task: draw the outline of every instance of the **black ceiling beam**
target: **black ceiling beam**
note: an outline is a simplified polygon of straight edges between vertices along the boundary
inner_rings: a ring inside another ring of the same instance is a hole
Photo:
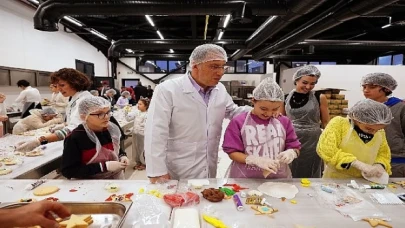
[[[197,21],[196,16],[191,16],[191,25],[192,37],[193,39],[197,39]]]
[[[334,13],[327,14],[326,16],[307,26],[304,29],[296,30],[274,43],[259,51],[253,54],[253,59],[260,59],[265,57],[278,51],[285,49],[298,43],[306,39],[310,38],[327,30],[343,23],[343,22],[369,14],[383,8],[388,5],[396,2],[399,0],[387,0],[383,1],[379,0],[364,0],[362,1],[356,1],[350,2],[347,6],[342,8]]]
[[[34,28],[43,31],[58,31],[58,20],[66,15],[71,16],[100,16],[102,15],[109,16],[113,15],[118,16],[151,15],[175,15],[180,16],[203,15],[226,15],[231,13],[231,11],[237,9],[242,3],[241,1],[227,0],[215,0],[205,1],[183,0],[126,1],[112,0],[49,0],[40,4],[34,16]],[[252,10],[252,14],[258,16],[281,15],[285,15],[287,8],[277,0],[245,0],[247,6]]]
[[[247,48],[242,50],[238,50],[231,55],[231,60],[236,60],[242,57],[250,51],[255,48],[262,44],[267,40],[273,36],[278,32],[289,25],[293,21],[301,16],[309,13],[327,1],[325,0],[304,0],[306,1],[299,0],[295,0],[288,6],[287,15],[275,17],[274,15],[268,18],[246,41]]]
[[[203,44],[212,43],[222,46],[227,49],[233,50],[243,48],[245,47],[244,42],[245,41],[229,40],[212,41],[208,40],[182,40],[172,39],[173,40],[164,39],[166,40],[154,39],[141,40],[137,39],[125,39],[123,40],[119,40],[113,43],[110,47],[108,51],[108,57],[120,57],[120,53],[126,49],[133,49],[134,51],[141,50],[158,50],[162,49],[191,50],[195,48],[195,47]]]
[[[358,40],[306,40],[291,47],[296,48],[301,48],[311,46],[315,46],[315,49],[328,50],[334,50],[338,49],[339,50],[343,49],[358,50],[382,51],[390,51],[405,50],[405,42],[397,41],[380,41]]]

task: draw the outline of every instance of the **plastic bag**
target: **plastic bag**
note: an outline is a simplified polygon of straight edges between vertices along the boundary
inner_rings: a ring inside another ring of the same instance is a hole
[[[135,207],[135,213],[132,215],[134,218],[133,228],[143,228],[150,227],[169,228],[170,226],[169,220],[170,214],[170,209],[167,210],[167,212],[162,210],[165,203],[160,199],[152,195],[146,194],[138,194],[133,196],[133,202],[131,207]]]
[[[200,200],[198,195],[196,193],[190,192],[185,192],[185,193],[165,194],[163,197],[164,201],[172,207],[188,206],[193,205],[199,204]]]
[[[364,199],[361,195],[357,193],[353,190],[342,185],[333,183],[329,184],[314,185],[314,189],[317,194],[317,200],[323,207],[332,208],[340,212],[342,215],[351,217],[354,221],[358,221],[367,218],[373,218],[385,220],[390,222],[390,218],[382,212],[371,203]]]
[[[172,228],[198,228],[202,227],[201,224],[200,215],[199,211],[196,207],[192,206],[190,207],[178,207],[173,210],[172,217]]]

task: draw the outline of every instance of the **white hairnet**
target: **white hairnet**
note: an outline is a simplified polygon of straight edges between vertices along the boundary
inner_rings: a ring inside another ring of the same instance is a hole
[[[94,96],[98,96],[99,95],[99,91],[97,90],[91,90],[90,93]]]
[[[45,108],[41,110],[40,109],[40,114],[43,115],[56,115],[59,113],[55,110],[57,109],[51,108]]]
[[[361,80],[361,85],[368,85],[366,84],[377,85],[383,87],[390,90],[390,91],[394,91],[398,85],[396,80],[390,75],[385,73],[375,72],[377,73],[370,73],[364,76],[363,77]]]
[[[83,115],[87,116],[92,113],[104,108],[112,106],[111,105],[111,103],[107,100],[101,97],[95,96],[85,97],[79,104],[78,109],[80,115]]]
[[[129,91],[125,91],[120,94],[125,97],[126,96],[130,96],[130,92]]]
[[[393,117],[391,111],[388,106],[382,103],[369,99],[365,99],[358,102],[352,107],[349,110],[349,117],[354,120],[356,120],[362,123],[367,124],[382,124],[386,125],[390,124]]]
[[[294,82],[301,78],[301,77],[306,76],[314,76],[318,78],[316,79],[319,79],[321,75],[321,73],[318,69],[318,68],[312,65],[307,65],[300,68],[295,72],[293,76],[293,80]]]
[[[227,54],[225,50],[220,46],[213,44],[202,44],[204,45],[197,46],[193,51],[190,56],[189,61],[190,59],[190,65],[192,68],[195,64],[196,65],[210,61],[218,60],[222,60],[226,62],[227,62]]]
[[[106,94],[110,93],[114,95],[116,95],[116,91],[114,89],[110,89],[106,91]]]
[[[284,101],[284,93],[280,87],[271,77],[264,79],[253,91],[253,96],[255,100],[277,101]]]

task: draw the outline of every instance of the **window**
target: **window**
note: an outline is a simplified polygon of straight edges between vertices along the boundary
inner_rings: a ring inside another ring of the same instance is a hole
[[[321,65],[335,65],[338,63],[334,62],[321,62]]]
[[[169,72],[174,71],[172,70],[179,69],[174,72],[176,73],[185,73],[186,71],[186,64],[185,66],[186,61],[169,61]],[[184,65],[183,67],[181,66]]]
[[[235,71],[235,61],[229,61],[226,63],[226,67],[228,67],[225,72],[226,73],[234,73]]]
[[[392,65],[403,65],[403,54],[396,54],[398,55],[394,55],[393,58]]]
[[[252,60],[248,60],[248,73],[254,73],[261,74],[265,73],[265,68],[264,66],[265,62]]]
[[[89,62],[81,61],[83,60],[77,60],[77,58],[75,62],[76,64],[76,70],[77,70],[87,75],[90,80],[92,81],[95,75],[94,64]]]
[[[292,62],[292,67],[294,68],[295,67],[299,67],[303,66],[308,65],[308,62]]]
[[[392,55],[388,55],[390,56],[382,56],[378,58],[378,65],[392,65],[391,59]]]
[[[148,60],[144,63],[140,62],[139,67],[140,68],[138,68],[140,72],[145,73],[154,73],[155,71],[156,66],[153,60],[152,61]]]
[[[320,65],[320,63],[318,62],[309,62],[309,64],[314,65]]]
[[[237,60],[236,63],[236,73],[246,73],[246,60]]]
[[[176,69],[180,68],[174,72],[177,73],[185,73],[186,71],[186,66],[182,67],[180,67],[186,63],[186,61],[181,61],[153,60],[147,60],[145,61],[140,61],[139,64],[138,68],[139,72],[144,73],[161,73],[165,74],[170,72],[171,71]]]

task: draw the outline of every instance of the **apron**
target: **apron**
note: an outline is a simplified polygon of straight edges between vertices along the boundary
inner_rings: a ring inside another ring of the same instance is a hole
[[[287,116],[292,122],[301,145],[300,156],[291,163],[291,169],[293,178],[321,178],[321,166],[322,162],[321,159],[316,152],[316,147],[321,134],[320,121],[320,111],[319,104],[313,92],[310,92],[308,102],[303,107],[291,109],[290,101],[295,90],[292,90],[286,99],[286,104],[285,108]]]
[[[87,164],[97,163],[109,161],[119,161],[118,154],[119,154],[120,144],[120,135],[121,135],[118,127],[114,124],[110,123],[108,127],[109,131],[111,135],[114,151],[111,150],[100,145],[100,143],[97,138],[96,142],[96,148],[97,152]],[[96,174],[90,177],[90,178],[95,179],[124,179],[124,175],[122,170],[121,170],[113,172],[109,172],[109,171]],[[94,133],[89,129],[88,128],[86,124],[83,124],[84,128],[89,135],[89,132],[93,133],[90,137],[90,139],[94,142],[92,138],[96,137]],[[116,132],[117,130],[119,133],[118,137],[111,134],[112,131]]]
[[[36,102],[25,102],[23,106],[22,111],[21,118],[24,118],[30,115],[30,112],[28,112],[32,109],[42,109],[42,107],[40,103],[36,104],[34,103]]]
[[[277,159],[277,155],[285,150],[285,145],[286,133],[284,127],[278,119],[274,118],[269,119],[268,125],[258,124],[253,120],[251,110],[247,115],[241,130],[241,134],[245,150],[245,154],[263,157],[268,157],[272,159]],[[258,167],[232,161],[230,168],[230,178],[264,178],[262,169]],[[285,178],[291,178],[291,171],[287,164],[280,164],[280,168],[276,174],[270,174],[266,179]]]
[[[382,138],[381,134],[377,133],[374,136],[373,140],[366,144],[358,137],[355,131],[353,135],[354,127],[353,121],[351,124],[352,125],[346,136],[343,139],[339,146],[340,149],[346,153],[352,154],[360,161],[370,165],[374,164],[376,158],[380,147],[382,143]],[[345,178],[362,177],[360,170],[359,175],[355,176],[345,173],[345,170],[338,170],[332,165],[325,164],[325,169],[322,178]],[[369,143],[374,143],[371,148],[367,144]]]

